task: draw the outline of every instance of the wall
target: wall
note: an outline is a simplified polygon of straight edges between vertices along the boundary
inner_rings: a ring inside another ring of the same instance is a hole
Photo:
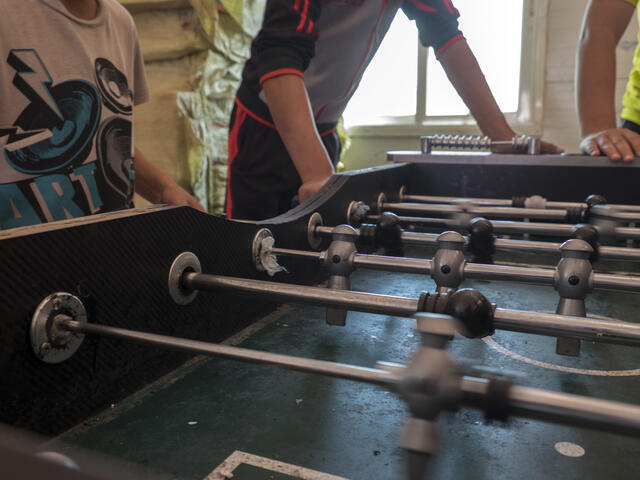
[[[150,102],[135,108],[134,119],[135,143],[150,161],[167,173],[180,185],[190,191],[190,177],[187,162],[187,125],[185,119],[179,114],[176,101],[178,91],[188,91],[193,89],[193,76],[206,57],[209,44],[201,33],[198,19],[188,0],[119,0],[132,13],[137,29],[144,59],[147,78],[152,98]],[[149,203],[136,196],[136,206],[144,205]]]
[[[547,28],[547,44],[546,63],[540,67],[546,69],[544,94],[543,117],[541,132],[544,138],[561,146],[569,153],[577,153],[580,140],[575,110],[573,78],[575,69],[575,50],[585,7],[588,0],[550,0]],[[396,135],[366,135],[353,137],[343,159],[347,169],[353,169],[386,163],[386,150],[419,150],[418,134],[412,131],[410,136],[399,136],[395,128]],[[616,99],[619,111],[621,99],[637,42],[638,21],[634,18],[618,46],[617,58],[618,74]],[[447,133],[442,131],[426,131],[422,134],[439,133]]]
[[[548,43],[546,67],[546,80],[543,134],[545,138],[564,147],[569,152],[577,152],[580,139],[575,110],[573,77],[575,72],[575,48],[582,20],[582,16],[587,0],[552,0],[548,26]],[[621,99],[625,89],[635,49],[637,45],[638,27],[638,20],[634,17],[618,46],[617,56],[616,106],[618,114],[621,110]]]

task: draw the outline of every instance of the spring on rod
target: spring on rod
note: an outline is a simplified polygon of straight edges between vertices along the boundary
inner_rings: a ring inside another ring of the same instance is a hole
[[[517,136],[508,141],[495,141],[486,136],[437,135],[432,136],[421,136],[421,147],[422,153],[427,154],[431,153],[433,149],[454,150],[489,150],[492,146],[505,145],[510,146],[517,152],[532,154],[540,154],[540,139],[534,136],[526,135]]]

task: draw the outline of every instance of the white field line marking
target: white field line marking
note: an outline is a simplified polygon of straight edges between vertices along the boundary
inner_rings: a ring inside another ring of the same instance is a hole
[[[289,475],[302,480],[350,480],[344,477],[340,477],[282,462],[236,450],[203,480],[225,480],[234,478],[233,472],[240,464],[247,464],[270,471]]]
[[[286,305],[286,304],[279,307],[265,316],[265,317],[241,330],[232,336],[220,343],[234,346],[243,342],[262,329],[275,321],[285,312],[293,308],[291,305]]]
[[[190,373],[203,362],[216,357],[203,356],[199,355],[189,360],[185,363],[150,384],[127,397],[123,402],[107,408],[106,409],[90,418],[100,417],[100,424],[106,424],[126,412],[140,405],[145,398],[154,393],[161,391],[170,386]],[[274,322],[285,312],[293,307],[288,305],[284,305],[279,307],[258,321],[257,321],[219,343],[233,346],[238,345],[270,324]],[[55,438],[63,437],[67,434],[86,430],[85,422],[82,422],[59,435]]]
[[[558,365],[540,361],[518,354],[504,347],[488,336],[481,339],[491,348],[516,360],[543,368],[558,371],[585,375],[600,376],[616,376],[620,377],[629,376],[636,376],[640,375],[640,369],[624,370],[598,370],[582,369]]]

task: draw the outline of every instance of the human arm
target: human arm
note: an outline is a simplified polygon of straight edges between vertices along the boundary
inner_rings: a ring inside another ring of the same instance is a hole
[[[135,191],[144,198],[150,202],[156,204],[164,204],[184,206],[188,206],[206,212],[203,206],[191,195],[178,185],[165,173],[150,162],[137,147],[135,150]]]
[[[316,128],[303,79],[297,75],[280,75],[265,81],[262,86],[273,121],[303,183],[299,189],[299,199],[301,203],[305,201],[324,185],[334,172],[333,166]]]
[[[635,10],[633,5],[624,0],[591,0],[586,9],[578,44],[575,82],[576,86],[576,100],[582,140],[580,146],[583,152],[593,156],[604,154],[614,161],[622,159],[626,162],[633,161],[634,155],[640,155],[640,135],[629,130],[616,128],[616,116],[614,103],[616,71],[616,48]]]
[[[483,134],[497,141],[507,141],[512,139],[517,135],[508,124],[504,116],[496,102],[477,61],[465,39],[460,39],[448,48],[439,56],[439,60],[452,84],[474,117]],[[550,143],[542,141],[541,146],[542,153],[562,153],[562,149]]]
[[[515,135],[498,106],[491,92],[483,74],[474,56],[465,39],[461,39],[453,44],[443,53],[438,58],[448,78],[476,120],[479,128],[486,135],[495,140],[511,140]]]
[[[422,44],[433,48],[450,81],[476,120],[481,131],[493,140],[502,141],[510,141],[517,135],[508,124],[493,95],[474,55],[458,27],[459,14],[450,0],[406,0],[403,9],[409,18],[414,19],[419,30],[420,40]],[[547,142],[542,142],[541,151],[547,153],[560,153],[564,150]],[[499,151],[505,151],[502,147]]]
[[[292,1],[288,0],[268,0],[266,7],[262,29],[256,38],[252,58],[256,61],[258,81],[273,122],[302,181],[302,185],[299,190],[299,198],[302,203],[316,192],[334,172],[328,155],[317,131],[304,82],[303,75],[315,53],[315,45],[318,35],[316,26],[321,12],[323,0]]]

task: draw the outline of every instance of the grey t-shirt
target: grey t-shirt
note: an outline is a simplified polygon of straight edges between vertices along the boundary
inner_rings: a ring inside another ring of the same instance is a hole
[[[132,117],[133,106],[148,101],[149,95],[135,26],[130,14],[115,0],[98,0],[98,16],[87,22],[71,15],[59,0],[4,0],[0,19],[0,229],[4,229],[132,207],[134,177]]]

